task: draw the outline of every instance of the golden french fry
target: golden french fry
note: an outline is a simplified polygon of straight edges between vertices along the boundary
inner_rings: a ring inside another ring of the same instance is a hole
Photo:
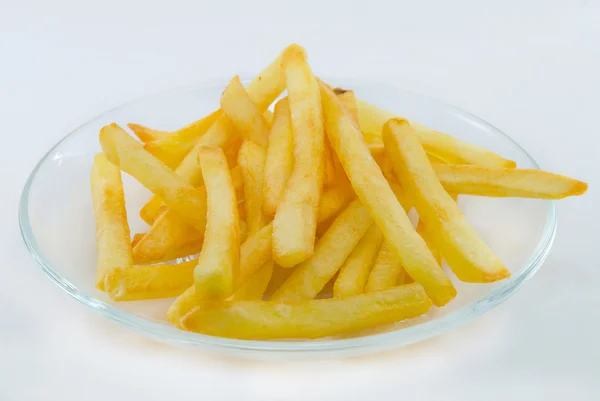
[[[360,127],[359,120],[359,115],[357,103],[354,91],[350,90],[347,90],[339,88],[336,88],[332,90],[338,97],[343,106],[347,109],[352,116]]]
[[[134,234],[132,239],[131,242],[131,246],[132,248],[147,234],[145,233],[136,233],[138,234]]]
[[[381,247],[377,255],[373,266],[371,270],[366,284],[364,288],[364,292],[372,292],[385,290],[405,283],[407,275],[394,251],[388,243],[384,242]]]
[[[100,143],[106,156],[110,161],[135,178],[159,197],[176,212],[187,219],[190,225],[200,231],[204,230],[206,223],[206,200],[202,193],[184,181],[165,165],[145,150],[139,143],[116,124],[112,124],[102,128],[100,132]]]
[[[145,142],[144,148],[164,163],[171,168],[175,168],[192,148],[199,137],[205,134],[208,130],[223,113],[218,110],[205,117],[161,138],[143,142]],[[139,131],[141,126],[137,125],[129,124],[130,128],[135,125]]]
[[[337,298],[345,298],[363,293],[364,288],[368,279],[370,272],[383,241],[383,236],[377,226],[373,224],[348,257],[339,271],[339,275],[335,282],[333,289],[333,296]]]
[[[127,125],[140,140],[145,143],[152,141],[161,140],[166,138],[171,135],[171,132],[159,130],[152,129],[138,124],[132,123],[128,123]]]
[[[363,207],[359,201],[355,200],[342,212],[316,244],[314,254],[304,262],[296,267],[290,276],[273,295],[272,300],[283,302],[289,302],[314,298],[325,285],[335,274],[342,265],[373,222],[366,208]]]
[[[286,87],[286,81],[284,72],[284,61],[288,54],[294,54],[298,53],[305,54],[305,50],[300,46],[293,44],[288,47],[270,64],[256,77],[247,86],[246,91],[254,104],[256,104],[261,111],[265,111],[269,106],[283,91]],[[197,163],[197,147],[206,146],[220,147],[226,149],[230,147],[235,140],[237,136],[236,132],[230,120],[222,114],[205,134],[199,138],[192,149],[177,167],[175,172],[187,182],[196,187],[202,185],[202,174],[194,174],[194,167]]]
[[[248,235],[247,226],[246,222],[244,220],[240,220],[239,222],[240,232],[240,243],[244,243],[247,238]],[[238,212],[240,210],[238,205]]]
[[[202,294],[203,298],[210,299],[223,299],[233,294],[233,278],[239,268],[240,249],[239,222],[236,195],[225,156],[220,148],[203,147],[199,153],[199,159],[206,188],[207,198],[207,222],[203,245],[194,274],[195,291],[197,295]]]
[[[254,103],[244,88],[240,81],[239,76],[235,76],[231,81],[222,94],[220,101],[222,110],[239,132],[241,136],[256,143],[264,148],[268,146],[269,132],[269,126],[258,107]]]
[[[448,191],[460,194],[496,197],[510,197],[552,199],[562,199],[569,196],[583,195],[587,190],[588,184],[565,176],[541,170],[530,169],[488,168],[470,165],[458,165],[433,163],[432,165],[439,180],[444,188]]]
[[[451,282],[439,267],[424,241],[416,232],[366,145],[361,132],[349,112],[343,107],[332,91],[321,85],[321,90],[327,135],[346,172],[354,190],[364,206],[368,209],[387,242],[396,254],[399,260],[410,276],[423,286],[436,306],[442,306],[455,297],[456,291]]]
[[[177,297],[193,284],[193,271],[198,261],[194,260],[178,264],[164,264],[144,266],[138,266],[121,269],[116,269],[107,275],[105,281],[105,289],[113,301],[129,301]]]
[[[304,57],[299,51],[287,57],[285,70],[294,146],[294,166],[274,218],[273,227],[273,254],[275,262],[282,267],[291,267],[309,258],[314,250],[315,237],[319,200],[321,194],[323,179],[323,146],[324,138],[321,103],[317,82]]]
[[[238,274],[234,276],[233,291],[235,292],[240,288],[252,277],[257,273],[259,269],[272,260],[272,225],[269,224],[246,240],[240,248],[240,255],[239,270]],[[203,302],[202,298],[196,295],[195,288],[196,287],[192,286],[178,297],[168,310],[167,315],[169,321],[176,326],[179,327],[180,318],[186,314],[193,307]]]
[[[392,162],[397,176],[413,195],[416,209],[428,229],[435,231],[436,239],[435,243],[439,245],[443,256],[459,279],[469,282],[491,282],[509,277],[510,273],[495,254],[491,251],[466,220],[457,205],[444,189],[440,183],[423,148],[409,123],[405,120],[393,119],[385,124],[383,134],[384,143],[387,155]],[[417,279],[405,265],[409,274],[417,281]]]
[[[109,162],[104,154],[97,154],[94,159],[91,175],[91,183],[92,199],[96,224],[97,263],[95,284],[98,289],[104,290],[104,281],[106,275],[118,268],[128,268],[134,265],[130,243],[130,232],[127,219],[121,174],[118,168]]]
[[[438,264],[438,265],[442,266],[443,259],[441,251],[438,246],[434,242],[434,237],[433,233],[429,233],[427,228],[426,228],[425,224],[421,218],[420,218],[417,226],[416,231],[423,239],[434,256]]]
[[[270,133],[264,171],[264,188],[263,211],[266,215],[273,216],[280,201],[293,168],[294,163],[293,144],[293,135],[290,121],[289,104],[287,97],[277,102],[275,109],[274,121]]]
[[[214,336],[245,339],[319,338],[345,334],[368,328],[391,323],[425,314],[431,307],[432,303],[421,286],[417,284],[409,284],[385,291],[359,295],[343,299],[328,299],[310,300],[289,304],[283,304],[271,301],[251,301],[229,302],[208,308],[197,306],[181,319],[183,329]]]
[[[270,130],[274,120],[274,113],[267,109],[267,110],[264,111],[263,116],[269,127]]]
[[[186,220],[173,211],[168,210],[160,216],[155,221],[144,237],[133,247],[133,256],[136,264],[145,264],[166,261],[196,253],[201,251],[204,233],[197,230],[188,224]],[[204,186],[197,190],[206,193]]]
[[[291,274],[295,269],[283,268],[275,264],[274,265],[271,279],[266,290],[265,291],[264,296],[268,298],[272,297],[272,296],[279,288]]]
[[[263,297],[271,279],[273,271],[274,264],[271,260],[261,267],[259,271],[257,272],[244,283],[237,290],[230,299],[232,301],[257,300],[261,300]]]
[[[166,211],[167,207],[159,197],[153,197],[140,211],[140,216],[147,224],[152,225],[160,215],[161,216]],[[243,185],[242,173],[240,168],[236,166],[231,169],[231,175],[233,184],[237,192],[241,189]],[[201,170],[198,162],[194,170],[194,174],[201,174]]]
[[[420,142],[427,153],[434,155],[447,163],[464,164],[472,164],[487,167],[515,167],[516,163],[482,147],[462,141],[449,135],[435,131],[425,126],[415,122],[410,122]],[[361,127],[362,132],[368,132],[372,135],[379,135],[380,141],[382,129],[386,121],[397,116],[392,113],[388,112],[359,99],[357,102]]]
[[[238,163],[241,169],[243,178],[244,200],[247,227],[249,236],[253,234],[262,228],[267,224],[267,219],[263,212],[263,194],[264,172],[266,153],[264,149],[259,145],[247,139],[240,150],[238,157]]]

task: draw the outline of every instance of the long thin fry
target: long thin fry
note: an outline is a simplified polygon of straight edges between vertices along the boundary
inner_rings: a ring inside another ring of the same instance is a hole
[[[243,178],[244,198],[244,202],[248,234],[252,235],[267,224],[267,219],[263,212],[263,194],[264,172],[266,153],[264,149],[259,145],[247,139],[240,150],[238,157],[238,163],[241,169]]]
[[[277,207],[283,195],[288,180],[291,174],[294,165],[293,142],[293,135],[290,121],[289,104],[287,97],[276,103],[275,110],[274,121],[270,133],[265,164],[263,192],[264,190],[263,210],[266,215],[274,216]]]
[[[273,253],[275,262],[282,267],[292,267],[313,255],[319,200],[321,194],[323,178],[323,148],[324,136],[321,105],[319,90],[316,80],[303,55],[298,51],[287,58],[285,71],[294,141],[294,166],[281,201],[277,208],[273,224]]]
[[[430,309],[432,304],[422,287],[416,283],[391,289],[386,291],[360,295],[343,299],[331,299],[309,300],[291,304],[257,301],[230,302],[208,308],[197,306],[181,319],[184,329],[215,336],[245,339],[318,338],[339,335],[422,315]]]
[[[401,284],[405,283],[407,275],[399,259],[391,247],[385,241],[380,249],[370,273],[364,290],[366,292],[372,292],[385,290]]]
[[[145,266],[138,266],[121,269],[116,269],[107,275],[105,281],[105,285],[106,291],[113,300],[117,302],[165,298],[169,298],[180,295],[189,287],[193,284],[193,271],[197,263],[195,260],[178,264],[165,264]]]
[[[484,148],[465,142],[446,134],[435,131],[425,126],[415,122],[410,122],[426,152],[432,154],[449,163],[464,164],[472,164],[487,167],[516,167],[516,162],[506,159],[495,153]],[[388,112],[359,99],[357,101],[361,130],[372,134],[381,136],[382,129],[386,121],[397,116],[392,113]]]
[[[226,159],[221,149],[205,147],[199,151],[199,162],[201,166],[207,194],[207,223],[203,246],[194,273],[194,278],[196,294],[202,294],[205,299],[223,299],[233,294],[234,275],[238,273],[240,253],[239,222],[236,197]]]
[[[347,207],[337,218],[316,244],[314,254],[307,260],[296,267],[293,272],[272,297],[273,301],[288,302],[314,298],[334,275],[342,265],[373,222],[369,213],[357,199]]]
[[[462,194],[495,197],[510,197],[552,199],[562,199],[569,196],[583,195],[587,190],[588,184],[565,176],[541,170],[529,169],[495,168],[488,168],[470,165],[457,165],[433,163],[433,167],[438,178],[447,191]]]
[[[91,176],[91,183],[92,197],[96,227],[97,260],[95,286],[99,289],[104,291],[104,281],[106,275],[118,268],[127,268],[133,266],[133,260],[130,243],[130,232],[127,220],[121,174],[118,168],[109,162],[104,154],[97,154],[94,159]]]
[[[235,76],[231,81],[224,91],[220,99],[222,110],[243,137],[252,141],[266,149],[269,137],[269,125],[265,119],[261,114],[261,110],[258,107],[252,100],[244,88],[240,81],[239,76]]]
[[[383,236],[377,226],[373,224],[346,260],[340,270],[333,288],[333,296],[339,298],[354,296],[362,293],[368,279],[370,272],[383,241]]]
[[[436,243],[440,245],[443,256],[459,279],[470,282],[487,282],[499,280],[509,277],[510,273],[495,254],[491,251],[466,220],[457,205],[440,183],[423,148],[409,123],[405,120],[393,119],[385,123],[383,135],[386,152],[398,177],[413,195],[416,209],[428,229],[435,230]],[[408,273],[416,279],[407,268]]]
[[[321,90],[327,134],[359,199],[369,211],[390,246],[410,276],[422,285],[437,306],[442,306],[455,297],[456,291],[451,282],[439,267],[424,241],[416,232],[366,145],[361,132],[350,114],[340,103],[332,91],[321,85]]]
[[[243,284],[237,290],[230,299],[232,301],[261,300],[263,297],[271,279],[273,273],[274,263],[270,261],[264,265],[251,277]]]

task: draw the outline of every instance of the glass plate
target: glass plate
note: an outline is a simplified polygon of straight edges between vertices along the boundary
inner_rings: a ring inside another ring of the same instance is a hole
[[[173,130],[199,118],[218,108],[220,95],[229,80],[220,80],[148,96],[108,111],[77,128],[58,143],[39,161],[25,184],[20,203],[19,217],[22,235],[26,245],[43,272],[64,291],[99,314],[161,342],[247,357],[304,357],[316,355],[353,355],[379,351],[414,343],[440,334],[474,319],[514,294],[539,268],[550,250],[556,230],[554,202],[541,200],[460,196],[459,204],[465,215],[481,236],[512,272],[511,279],[491,284],[470,284],[459,282],[449,273],[458,290],[457,298],[444,308],[433,308],[426,316],[338,338],[285,341],[246,341],[208,336],[174,329],[164,318],[172,299],[121,303],[114,303],[103,293],[94,288],[95,261],[96,257],[94,220],[91,204],[89,177],[94,155],[100,151],[98,132],[103,125],[115,122],[125,127],[128,122],[140,123],[158,129]],[[354,90],[359,98],[469,142],[483,146],[517,162],[520,168],[538,168],[536,162],[512,139],[481,119],[450,105],[385,84],[356,80],[329,79],[329,83]],[[149,192],[129,176],[123,175],[131,233],[143,232],[148,229],[138,216],[139,209],[150,196]]]

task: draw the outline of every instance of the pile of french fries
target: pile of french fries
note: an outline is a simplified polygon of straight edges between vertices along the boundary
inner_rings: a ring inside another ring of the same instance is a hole
[[[380,109],[356,98],[352,90],[333,88],[312,74],[304,48],[291,44],[245,88],[236,76],[223,91],[219,110],[175,132],[158,131],[135,124],[128,125],[141,142],[113,123],[101,129],[99,137],[103,152],[95,157],[91,178],[98,251],[96,286],[117,302],[176,297],[166,317],[175,327],[215,336],[245,339],[317,338],[340,335],[425,314],[432,307],[443,307],[456,296],[456,290],[441,262],[445,261],[456,278],[466,282],[486,283],[509,278],[510,272],[465,219],[456,202],[459,195],[556,199],[586,193],[587,183],[541,170],[517,169],[516,163],[490,151]],[[149,226],[147,232],[130,236],[125,206],[121,170],[134,177],[155,195],[139,212]],[[200,253],[196,260],[176,264],[168,261]],[[415,228],[407,214],[413,207],[420,216]]]

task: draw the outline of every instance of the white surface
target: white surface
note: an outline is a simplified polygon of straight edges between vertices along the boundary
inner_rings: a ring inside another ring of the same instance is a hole
[[[3,188],[1,201],[0,360],[0,400],[8,400],[155,400],[242,400],[357,400],[387,398],[466,400],[596,400],[600,398],[600,347],[598,243],[599,128],[600,8],[598,1],[570,1],[486,2],[397,2],[303,1],[293,5],[282,2],[144,2],[106,1],[93,4],[73,1],[23,2],[0,1],[0,117],[4,146],[0,172]],[[592,187],[586,196],[558,202],[559,227],[554,248],[542,269],[516,296],[473,323],[444,336],[381,356],[301,363],[264,363],[223,359],[158,345],[98,317],[58,290],[35,266],[22,243],[17,226],[17,204],[22,185],[35,163],[49,147],[77,125],[107,109],[147,93],[238,72],[239,58],[257,69],[292,40],[307,47],[313,68],[324,75],[390,78],[403,87],[453,103],[491,122],[523,145],[543,167],[588,181]]]

